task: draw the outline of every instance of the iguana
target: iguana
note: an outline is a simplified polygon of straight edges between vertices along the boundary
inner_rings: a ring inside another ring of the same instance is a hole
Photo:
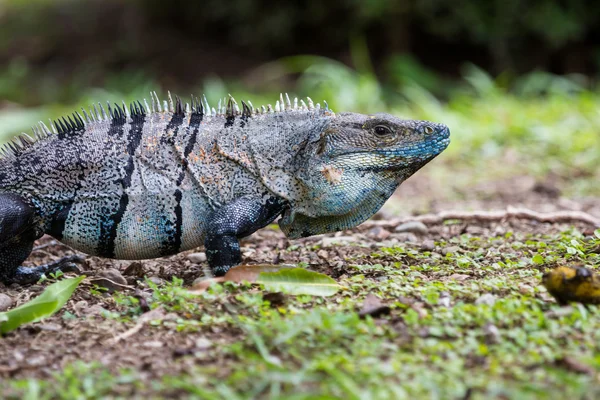
[[[210,107],[205,97],[184,105],[179,98],[161,101],[154,92],[150,102],[94,107],[53,122],[51,130],[42,121],[33,128],[34,138],[23,134],[4,147],[0,159],[0,282],[23,284],[35,282],[45,273],[73,268],[69,258],[31,268],[20,265],[31,253],[34,241],[45,233],[81,252],[108,258],[136,260],[167,256],[204,245],[209,265],[215,276],[224,275],[228,269],[241,262],[239,239],[269,224],[281,215],[279,226],[290,239],[346,229],[357,225],[374,214],[402,182],[444,150],[449,145],[449,129],[444,125],[425,121],[403,120],[387,114],[334,113],[328,106],[281,96],[274,106],[254,108],[250,102],[241,102],[241,109],[231,96],[215,109]]]

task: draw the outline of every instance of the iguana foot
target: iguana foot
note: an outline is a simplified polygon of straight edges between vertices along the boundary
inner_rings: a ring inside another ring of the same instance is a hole
[[[207,260],[213,274],[217,277],[222,276],[232,267],[238,265],[241,261],[240,245],[238,239],[249,235],[272,222],[284,209],[288,205],[285,201],[272,196],[257,199],[245,197],[236,200],[219,208],[209,217],[208,232],[205,242]]]
[[[77,255],[70,255],[48,264],[32,267],[19,266],[16,269],[13,276],[9,278],[10,283],[16,283],[22,285],[32,284],[38,281],[42,276],[60,272],[65,273],[69,272],[82,273],[76,263],[81,263],[84,259],[84,257]]]

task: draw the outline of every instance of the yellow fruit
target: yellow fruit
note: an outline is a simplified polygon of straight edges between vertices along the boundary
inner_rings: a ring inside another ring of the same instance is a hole
[[[572,302],[579,302],[585,304],[600,304],[600,276],[588,269],[582,266],[560,266],[544,274],[542,278],[542,282],[550,294],[555,297],[558,302],[563,305]]]

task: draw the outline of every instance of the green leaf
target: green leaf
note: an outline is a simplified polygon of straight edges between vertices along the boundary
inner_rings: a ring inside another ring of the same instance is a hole
[[[286,268],[276,272],[261,272],[256,282],[264,285],[267,290],[272,291],[279,291],[294,295],[299,295],[303,294],[319,296],[330,296],[336,293],[341,287],[337,282],[330,277],[326,275],[301,268]]]
[[[596,229],[594,232],[595,236],[600,239],[600,229]]]
[[[543,264],[544,262],[544,258],[539,254],[535,254],[532,258],[533,263],[538,264]]]
[[[13,330],[24,324],[29,323],[36,322],[42,319],[49,317],[62,308],[79,284],[86,276],[81,276],[74,278],[61,280],[47,287],[45,291],[38,297],[18,307],[6,312],[0,313],[0,334],[4,334]]]

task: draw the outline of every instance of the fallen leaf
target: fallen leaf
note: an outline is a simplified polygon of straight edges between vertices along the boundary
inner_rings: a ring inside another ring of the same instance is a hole
[[[193,285],[189,292],[191,292],[195,294],[200,294],[204,292],[214,283],[221,283],[225,281],[225,277],[217,277],[219,278],[215,278],[203,280]]]
[[[319,273],[301,268],[285,267],[269,264],[262,264],[260,265],[241,265],[230,269],[223,277],[204,280],[194,285],[190,290],[192,293],[199,294],[207,290],[208,287],[214,283],[221,283],[227,281],[239,283],[246,281],[246,282],[262,284],[268,290],[272,292],[281,292],[294,295],[304,294],[322,296],[329,296],[334,294],[339,290],[341,286],[329,276]]]
[[[24,324],[39,321],[52,315],[62,308],[71,296],[79,284],[86,276],[79,276],[79,277],[61,280],[48,286],[41,295],[26,303],[7,312],[0,313],[0,333],[4,334],[13,330]]]
[[[264,272],[270,273],[275,272],[286,269],[292,269],[288,267],[283,267],[271,264],[259,264],[257,265],[240,265],[232,268],[226,273],[224,277],[225,281],[230,281],[240,283],[244,281],[253,283],[257,282],[260,274]]]
[[[303,294],[321,296],[330,296],[336,293],[341,287],[337,282],[330,277],[326,275],[301,268],[285,268],[277,272],[262,272],[257,279],[257,283],[263,284],[267,290],[278,291],[294,295],[298,295]]]

